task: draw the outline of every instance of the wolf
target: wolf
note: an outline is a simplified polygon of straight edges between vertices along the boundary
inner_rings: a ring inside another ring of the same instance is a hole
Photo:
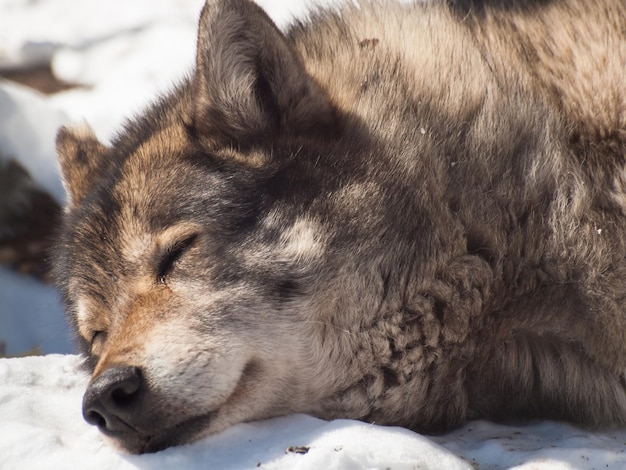
[[[208,0],[200,16],[195,69],[168,93],[127,124],[110,145],[101,144],[88,127],[61,128],[56,143],[68,199],[57,243],[55,274],[91,378],[83,399],[83,415],[117,447],[131,453],[151,452],[193,441],[237,423],[304,412],[324,419],[351,418],[438,434],[476,417],[499,421],[555,418],[594,428],[626,425],[626,4],[621,0],[487,0],[347,5],[335,10],[321,10],[282,33],[259,6],[247,0]]]

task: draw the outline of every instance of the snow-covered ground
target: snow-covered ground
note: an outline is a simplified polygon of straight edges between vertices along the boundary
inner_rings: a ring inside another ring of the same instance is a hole
[[[138,469],[252,469],[343,470],[376,469],[411,470],[502,469],[513,468],[530,470],[601,469],[626,469],[626,432],[588,433],[567,425],[547,422],[524,426],[503,426],[485,422],[472,422],[455,432],[434,438],[422,436],[402,428],[378,426],[350,420],[323,421],[303,414],[234,426],[219,434],[189,445],[167,449],[155,454],[132,456],[120,454],[103,441],[97,430],[83,421],[80,412],[81,395],[88,379],[80,370],[78,357],[70,354],[0,360],[0,469],[14,470],[87,469],[117,470]],[[287,450],[301,448],[301,453]]]
[[[403,429],[378,426],[347,420],[327,422],[302,415],[240,425],[191,445],[168,449],[154,455],[122,456],[104,442],[96,429],[83,422],[80,412],[81,395],[88,378],[79,370],[79,357],[68,354],[73,349],[55,289],[0,268],[0,341],[5,343],[10,356],[37,349],[49,356],[0,360],[0,469],[57,469],[78,468],[123,469],[215,468],[330,469],[460,469],[469,468],[492,469],[516,468],[533,469],[626,469],[626,431],[589,433],[562,423],[543,422],[520,426],[505,426],[475,421],[456,431],[439,437],[425,437]],[[0,80],[0,155],[16,157],[35,175],[39,183],[62,201],[63,193],[56,167],[53,139],[59,124],[87,121],[102,140],[109,140],[124,118],[139,112],[142,106],[192,67],[195,43],[195,23],[203,0],[0,0],[0,68],[18,68],[51,61],[56,76],[84,86],[47,97]],[[334,0],[262,0],[262,4],[283,27],[293,15],[301,15],[310,5],[330,3]],[[304,447],[307,453],[286,452],[289,447]]]

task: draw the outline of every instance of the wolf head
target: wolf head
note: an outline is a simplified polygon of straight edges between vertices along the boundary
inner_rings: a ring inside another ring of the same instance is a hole
[[[84,397],[83,414],[120,448],[134,453],[149,452],[193,440],[236,423],[294,412],[315,412],[321,402],[359,379],[337,365],[352,348],[346,325],[356,321],[348,315],[334,321],[331,312],[345,305],[362,301],[353,294],[359,290],[340,277],[345,261],[334,252],[336,221],[329,207],[350,199],[346,176],[335,167],[344,118],[306,71],[303,62],[263,11],[248,0],[207,2],[200,19],[196,70],[191,78],[129,125],[110,146],[102,145],[88,128],[60,130],[57,145],[68,201],[58,252],[57,273],[68,313],[93,376]],[[349,237],[349,215],[335,214],[345,222],[344,235]],[[334,334],[344,338],[339,342],[323,342]]]

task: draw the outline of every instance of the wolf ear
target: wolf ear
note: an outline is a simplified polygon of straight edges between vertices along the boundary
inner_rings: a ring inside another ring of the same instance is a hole
[[[90,127],[86,125],[80,128],[73,128],[63,127],[58,131],[56,139],[56,147],[59,160],[63,183],[67,193],[68,199],[67,205],[70,210],[77,206],[83,198],[89,188],[93,184],[97,169],[103,161],[104,154],[108,152],[107,148],[99,142]]]
[[[307,73],[298,54],[290,46],[283,35],[260,7],[248,0],[228,0],[214,1],[208,0],[203,9],[199,24],[196,69],[193,84],[193,113],[191,124],[196,130],[213,136],[220,135],[230,140],[252,139],[274,131],[296,134],[319,131],[332,125],[335,119],[335,112],[326,94]]]

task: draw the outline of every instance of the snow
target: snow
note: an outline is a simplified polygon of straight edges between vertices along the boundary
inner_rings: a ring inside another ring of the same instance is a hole
[[[485,469],[621,469],[626,468],[626,432],[589,433],[565,424],[545,422],[524,426],[505,426],[479,421],[470,423],[456,431],[442,436],[426,437],[399,427],[384,427],[351,420],[325,421],[305,415],[296,415],[234,426],[221,433],[191,444],[141,456],[121,455],[105,442],[96,429],[82,420],[80,409],[82,394],[89,377],[81,370],[79,357],[72,355],[48,355],[0,361],[0,469],[47,469],[90,468],[123,470],[130,469],[293,469],[297,470],[418,469],[428,470]],[[303,448],[304,454],[286,451],[298,447]]]
[[[29,89],[6,82],[0,82],[0,109],[2,113],[2,122],[0,126],[0,156],[18,158],[23,166],[33,175],[37,175],[39,184],[48,191],[60,201],[64,200],[64,192],[58,175],[56,159],[50,157],[55,154],[54,141],[57,129],[63,123],[68,121],[64,113],[51,107],[45,97],[36,93]]]
[[[508,469],[626,469],[626,431],[589,432],[563,423],[543,422],[509,426],[477,421],[442,436],[423,436],[402,428],[381,426],[349,420],[324,421],[301,414],[259,422],[241,424],[195,443],[141,456],[122,455],[105,442],[97,430],[82,420],[81,399],[88,378],[81,370],[79,356],[71,355],[72,345],[55,289],[0,268],[0,342],[6,343],[6,353],[11,356],[38,349],[47,356],[0,359],[0,469],[56,469],[79,468],[118,469],[255,469]],[[48,97],[0,80],[0,156],[19,158],[41,185],[62,201],[64,197],[58,173],[53,138],[59,125],[87,121],[102,140],[110,140],[125,118],[139,112],[142,106],[189,70],[194,57],[196,19],[203,0],[0,0],[0,68],[18,68],[51,61],[55,75],[83,86]],[[283,27],[293,16],[302,16],[312,4],[332,4],[334,0],[298,1],[265,0],[260,2]],[[286,452],[289,447],[301,447],[306,453]]]
[[[71,353],[73,349],[71,337],[67,327],[57,291],[53,287],[42,284],[33,278],[17,275],[4,268],[0,268],[0,342],[4,342],[6,349],[5,353],[10,356],[22,354],[28,351],[37,350],[43,354],[52,353]]]
[[[429,462],[438,462],[446,469],[470,469],[467,463],[426,438],[401,428],[385,428],[347,420],[328,422],[302,415],[237,425],[219,434],[190,445],[167,449],[154,455],[132,456],[119,454],[103,441],[95,428],[85,423],[80,415],[81,394],[88,379],[80,370],[78,356],[51,355],[0,361],[0,381],[6,384],[0,392],[0,467],[9,469],[68,468],[129,469],[143,468],[230,469],[262,468],[267,469],[337,469],[392,468],[396,469],[429,468]],[[290,447],[308,447],[306,454],[285,451]]]

